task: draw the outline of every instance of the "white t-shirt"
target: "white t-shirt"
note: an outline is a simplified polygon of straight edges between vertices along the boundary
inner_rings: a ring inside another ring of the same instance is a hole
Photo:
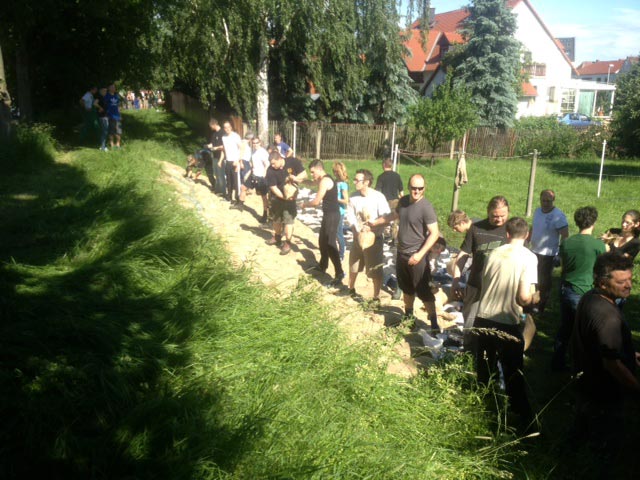
[[[242,140],[238,133],[232,131],[228,135],[224,135],[222,139],[225,155],[225,160],[231,162],[237,162],[240,158],[240,149],[242,144]]]
[[[269,154],[265,148],[260,147],[254,151],[251,157],[252,165],[252,172],[254,176],[259,177],[265,177],[267,168],[270,166],[269,158]]]
[[[547,213],[543,213],[541,208],[537,208],[534,214],[530,247],[533,252],[541,255],[554,256],[558,254],[560,242],[560,238],[559,231],[569,225],[565,215],[560,209],[554,207],[554,209]]]
[[[482,286],[477,317],[508,325],[516,325],[520,323],[523,311],[516,301],[519,287],[522,283],[526,288],[537,283],[537,257],[526,247],[519,245],[505,244],[493,250],[486,259],[482,274]]]
[[[366,196],[362,196],[359,191],[349,197],[349,205],[347,211],[347,218],[350,224],[355,227],[359,233],[363,220],[365,211],[368,216],[368,220],[372,221],[382,216],[390,213],[389,205],[384,195],[379,191],[369,188]],[[374,233],[381,234],[385,226],[380,226],[373,229]]]
[[[85,109],[87,110],[91,110],[93,105],[94,99],[92,93],[88,91],[83,95],[82,100],[84,104]]]

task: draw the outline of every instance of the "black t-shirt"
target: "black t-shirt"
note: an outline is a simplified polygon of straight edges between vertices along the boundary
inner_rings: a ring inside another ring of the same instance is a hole
[[[388,170],[378,176],[375,189],[383,193],[387,201],[397,200],[401,191],[404,189],[400,175],[396,172]]]
[[[285,159],[285,163],[282,169],[277,170],[270,166],[267,170],[265,180],[267,187],[277,186],[283,193],[284,186],[289,175],[297,175],[305,170],[300,160],[294,157],[289,157]]]
[[[610,249],[621,254],[625,254],[634,260],[640,250],[640,239],[636,236],[620,247],[610,244]],[[621,229],[617,228],[612,228],[607,232],[617,235],[621,235]]]
[[[506,243],[506,225],[496,227],[490,224],[488,219],[483,219],[473,224],[467,233],[461,247],[462,251],[472,255],[473,261],[471,266],[468,284],[477,288],[481,287],[482,270],[483,270],[485,259],[490,252],[496,248]]]
[[[218,147],[223,146],[222,136],[224,136],[224,132],[221,128],[218,131],[212,130],[209,136],[209,143],[214,147]],[[214,150],[213,153],[215,158],[220,158],[222,150]]]
[[[633,373],[635,369],[635,354],[632,342],[631,332],[623,317],[622,311],[614,304],[599,294],[598,290],[594,289],[586,293],[582,298],[577,308],[571,344],[574,362],[574,372],[583,372],[579,382],[580,389],[593,399],[603,401],[612,401],[619,400],[623,393],[623,388],[604,367],[603,359],[620,360]]]
[[[100,107],[97,111],[98,117],[106,117],[107,115],[107,104],[106,104],[104,96],[98,94],[97,98],[99,107]]]

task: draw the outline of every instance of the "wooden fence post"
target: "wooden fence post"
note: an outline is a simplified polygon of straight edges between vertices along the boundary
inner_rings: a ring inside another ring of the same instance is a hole
[[[457,155],[456,169],[454,174],[453,185],[453,192],[451,212],[458,209],[459,193],[460,187],[457,183],[458,168],[460,163],[460,160],[464,154],[464,152],[458,152]]]
[[[527,202],[526,213],[526,217],[530,217],[532,213],[532,207],[534,194],[536,173],[537,163],[538,151],[534,149],[531,168],[528,193]]]
[[[451,142],[450,147],[450,160],[453,160],[455,152],[455,140],[454,138]]]
[[[315,159],[320,159],[321,151],[322,131],[320,122],[317,123],[316,136],[316,152]]]

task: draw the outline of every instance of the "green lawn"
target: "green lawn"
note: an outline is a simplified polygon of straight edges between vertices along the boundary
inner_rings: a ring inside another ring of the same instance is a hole
[[[335,325],[335,316],[303,285],[286,296],[277,296],[249,280],[249,272],[232,270],[221,242],[202,224],[195,213],[180,208],[173,192],[158,180],[160,158],[180,165],[200,141],[183,122],[169,115],[150,111],[125,114],[125,149],[105,154],[94,148],[73,148],[74,136],[59,137],[64,149],[56,151],[39,135],[21,135],[20,149],[0,148],[0,217],[5,228],[0,241],[1,383],[0,478],[142,478],[191,479],[224,478],[332,478],[385,479],[587,478],[591,462],[582,446],[567,445],[564,435],[572,412],[568,377],[550,375],[546,369],[558,305],[539,324],[540,332],[526,363],[535,406],[544,408],[542,437],[521,442],[507,430],[503,415],[492,413],[498,399],[475,388],[469,361],[449,359],[423,376],[407,381],[384,373],[382,338],[370,338],[357,345],[348,344]],[[558,192],[558,205],[568,213],[582,204],[594,204],[602,210],[602,226],[618,225],[621,212],[636,193],[635,179],[607,181],[602,200],[595,202],[594,180],[553,173],[551,169],[590,171],[594,162],[541,160],[537,189],[552,187]],[[481,217],[488,197],[500,192],[511,199],[514,213],[523,213],[528,179],[527,161],[469,161],[470,184],[461,191],[460,206]],[[450,203],[454,163],[444,159],[431,168],[400,166],[403,176],[422,170],[428,178],[428,195],[444,222]],[[640,472],[635,456],[628,453],[624,470],[634,476]],[[637,323],[638,286],[627,308]],[[634,163],[610,162],[620,171],[634,172]],[[357,162],[379,173],[377,162]],[[352,175],[357,163],[348,162]],[[461,240],[446,233],[454,244]]]

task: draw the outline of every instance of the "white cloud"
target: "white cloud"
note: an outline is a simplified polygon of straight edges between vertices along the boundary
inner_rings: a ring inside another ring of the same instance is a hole
[[[576,63],[588,60],[613,60],[632,55],[634,56],[640,54],[640,10],[627,8],[613,8],[609,17],[602,18],[599,23],[574,23],[560,22],[556,23],[550,22],[548,26],[554,36],[561,37],[576,37]]]

